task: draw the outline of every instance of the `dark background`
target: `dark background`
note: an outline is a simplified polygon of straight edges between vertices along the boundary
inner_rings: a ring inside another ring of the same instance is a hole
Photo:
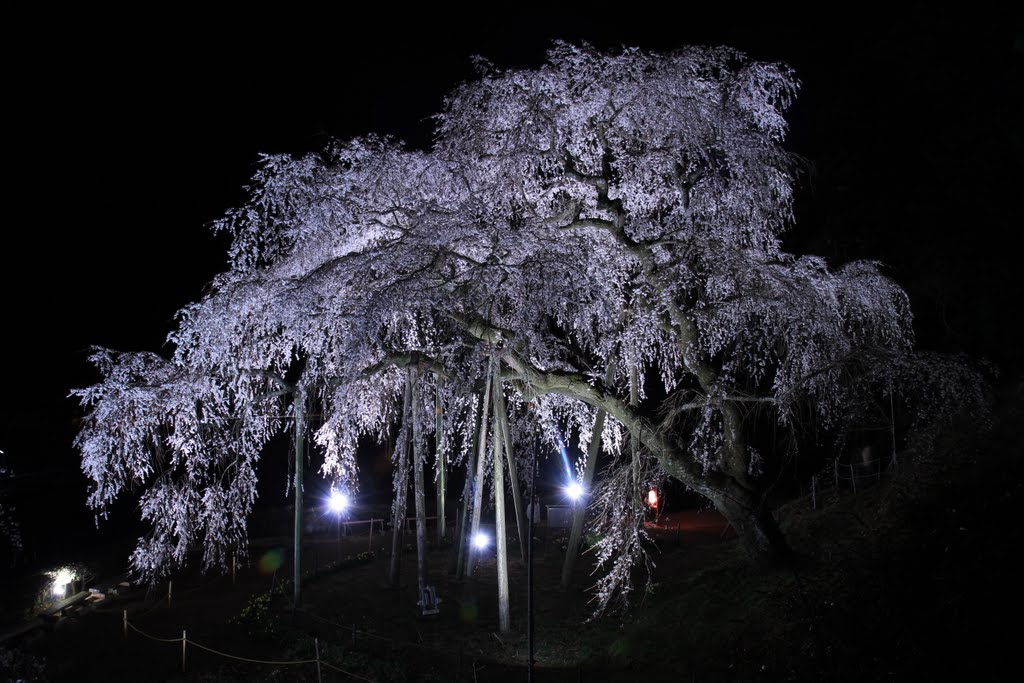
[[[988,358],[1001,368],[1003,382],[1019,379],[1021,327],[1016,243],[1021,226],[1022,98],[1024,42],[1016,16],[977,9],[942,15],[920,3],[902,14],[863,7],[847,14],[748,10],[730,4],[720,10],[684,8],[681,20],[629,5],[609,16],[595,7],[508,16],[381,13],[372,19],[268,16],[222,23],[200,15],[168,14],[136,19],[120,16],[26,17],[8,27],[26,47],[6,49],[7,214],[2,245],[0,329],[7,380],[0,404],[0,461],[15,469],[17,478],[3,484],[7,500],[16,504],[28,551],[45,554],[70,537],[80,542],[131,528],[132,502],[126,501],[98,536],[85,502],[87,486],[71,444],[79,411],[67,392],[98,380],[85,358],[89,345],[162,352],[177,309],[201,296],[205,284],[226,265],[227,240],[210,232],[209,223],[240,202],[260,152],[305,153],[329,140],[373,132],[394,134],[414,146],[430,145],[430,115],[440,109],[444,92],[473,75],[469,56],[480,53],[502,67],[539,65],[552,39],[585,40],[605,49],[628,44],[661,51],[690,44],[728,44],[763,59],[785,61],[794,66],[804,86],[792,111],[788,146],[809,161],[799,196],[797,223],[786,239],[789,250],[822,254],[835,263],[856,258],[878,258],[911,295],[920,346]],[[276,471],[264,474],[265,496],[282,503],[283,481]]]

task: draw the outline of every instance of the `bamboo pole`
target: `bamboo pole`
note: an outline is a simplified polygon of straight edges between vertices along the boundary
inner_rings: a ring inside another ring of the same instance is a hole
[[[469,519],[469,507],[472,490],[473,473],[475,460],[478,455],[476,451],[477,437],[481,428],[479,418],[476,422],[476,429],[473,433],[473,451],[467,459],[467,468],[461,501],[459,508],[459,514],[456,520],[455,539],[456,546],[451,557],[454,565],[449,564],[449,573],[454,572],[456,581],[461,581],[464,571],[464,556],[466,548],[467,526]],[[478,402],[482,404],[482,398],[478,396]]]
[[[573,520],[567,552],[564,560],[560,583],[562,589],[568,588],[578,553],[587,504],[575,504],[573,512]],[[591,491],[596,470],[597,461],[601,448],[603,431],[606,418],[606,412],[599,408],[596,415],[584,473],[582,485],[585,492]],[[614,367],[611,360],[606,367],[605,387],[609,390],[614,380]]]
[[[479,531],[482,508],[482,503],[487,431],[486,427],[490,406],[492,359],[488,364],[481,417],[481,428],[478,443],[478,449],[477,472],[474,484],[473,496],[472,525],[469,538],[474,538]],[[475,562],[474,554],[471,549],[466,554],[466,568],[465,573],[467,577],[471,575]]]
[[[443,377],[435,375],[436,388],[435,397],[435,450],[436,476],[437,542],[439,546],[443,543],[446,535],[446,494],[447,478],[443,420]]]
[[[417,582],[420,600],[422,600],[427,583],[426,529],[425,492],[424,471],[425,457],[421,443],[420,394],[417,369],[413,367],[408,370],[410,382],[412,386],[412,404],[413,449],[414,483],[415,489],[414,498],[416,517],[417,575]]]
[[[631,454],[631,462],[633,478],[633,491],[630,492],[631,496],[636,496],[640,486],[639,477],[640,466],[639,459],[639,433],[635,427],[630,430]],[[629,378],[630,384],[630,407],[637,408],[639,404],[639,384],[637,363],[635,357],[631,357]]]
[[[405,437],[404,441],[400,444],[398,473],[394,492],[396,497],[394,507],[392,543],[392,554],[390,559],[389,584],[396,588],[399,584],[400,561],[404,534],[408,480],[408,460],[409,442],[411,434],[409,418],[411,411],[411,394],[412,388],[407,375],[403,404],[403,429]]]
[[[530,482],[530,498],[531,510],[529,522],[528,550],[527,589],[527,639],[528,643],[527,658],[527,683],[533,683],[534,679],[534,579],[533,565],[534,559],[534,539],[533,535],[535,522],[535,505],[537,498],[536,484],[538,475],[537,452],[537,446],[535,442],[532,449],[531,475]]]
[[[501,455],[502,446],[497,435],[500,429],[499,424],[499,418],[496,410],[494,418],[493,458],[494,470],[494,481],[493,488],[496,519],[495,530],[497,557],[498,598],[499,606],[499,629],[501,633],[508,633],[510,629],[507,544],[505,509],[504,472]]]
[[[526,528],[525,509],[522,502],[520,486],[512,441],[508,421],[507,409],[501,381],[500,363],[496,363],[494,370],[493,390],[494,394],[494,408],[495,422],[497,427],[496,434],[500,431],[505,451],[515,510],[518,535],[520,543],[521,559],[526,562]]]
[[[479,415],[474,433],[473,452],[467,460],[467,469],[460,508],[460,514],[457,520],[456,537],[457,548],[453,556],[455,560],[454,572],[456,581],[461,581],[464,571],[464,558],[467,542],[467,525],[469,521],[470,504],[473,488],[472,484],[475,459],[479,458],[477,442],[480,431],[485,428]],[[482,396],[478,396],[478,404],[482,404],[483,400]]]
[[[296,609],[301,606],[301,555],[303,508],[303,475],[305,430],[304,397],[303,393],[299,388],[295,388],[293,407],[295,418],[295,460],[294,501],[295,505],[294,526],[294,546],[293,553],[294,557],[293,578],[293,605]]]

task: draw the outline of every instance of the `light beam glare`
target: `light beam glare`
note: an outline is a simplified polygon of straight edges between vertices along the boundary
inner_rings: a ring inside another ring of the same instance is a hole
[[[566,480],[574,480],[573,469],[568,459],[567,450],[563,439],[562,439],[560,434],[556,434],[556,440],[558,451],[560,455],[566,475]]]
[[[339,491],[332,491],[328,503],[331,510],[336,513],[341,513],[348,507],[348,497],[343,493]]]

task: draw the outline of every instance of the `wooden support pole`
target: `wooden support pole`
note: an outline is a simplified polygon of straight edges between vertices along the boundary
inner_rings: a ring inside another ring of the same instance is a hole
[[[294,393],[293,409],[295,420],[295,435],[294,456],[295,460],[294,481],[294,542],[293,555],[294,559],[293,578],[293,605],[295,609],[301,606],[301,554],[303,511],[303,474],[305,430],[304,397],[302,390],[296,389]]]
[[[412,398],[412,387],[407,376],[403,401],[403,425],[400,435],[405,437],[398,445],[400,449],[397,477],[394,490],[395,498],[392,531],[392,554],[390,559],[389,580],[389,586],[398,587],[400,580],[401,555],[404,545],[405,518],[408,489],[408,466],[412,433],[410,421]]]
[[[509,608],[508,564],[504,479],[504,468],[501,456],[502,443],[498,436],[500,429],[498,416],[496,411],[494,421],[493,455],[494,475],[493,487],[496,523],[495,528],[495,535],[497,555],[498,598],[499,604],[499,631],[506,634],[511,630]]]
[[[318,683],[321,683],[322,679],[321,666],[320,661],[318,640],[315,636],[314,641],[316,662],[317,672],[317,677]]]
[[[443,417],[443,377],[435,375],[436,388],[435,395],[435,446],[436,470],[436,492],[437,542],[439,546],[444,542],[446,534],[446,495],[447,477]]]
[[[412,385],[413,462],[414,472],[414,498],[416,519],[417,579],[418,593],[422,602],[427,584],[426,530],[425,485],[424,469],[426,460],[422,442],[422,432],[420,406],[420,393],[417,368],[410,368],[409,372]],[[428,607],[424,603],[423,608]]]
[[[569,587],[580,544],[587,505],[582,502],[574,505],[572,526],[566,555],[563,562],[563,567],[560,582],[560,586],[563,590]],[[591,492],[601,447],[603,430],[606,419],[606,411],[598,409],[595,418],[582,484],[584,492]],[[614,366],[609,362],[606,371],[605,385],[610,388],[614,378]]]
[[[183,628],[182,637],[182,672],[184,673],[186,670],[186,657],[187,637],[186,632]]]
[[[496,363],[493,380],[495,425],[495,439],[500,432],[501,441],[503,442],[515,510],[518,535],[520,543],[521,559],[526,562],[526,527],[525,510],[522,500],[518,474],[508,419],[507,409],[502,386],[500,368],[500,363]]]
[[[471,576],[475,561],[475,554],[472,550],[472,540],[479,531],[481,518],[485,460],[486,460],[487,418],[490,408],[491,381],[491,365],[489,364],[485,385],[481,418],[481,427],[478,440],[477,459],[477,468],[473,493],[472,526],[469,534],[470,548],[466,555],[466,566],[465,573],[467,577]]]

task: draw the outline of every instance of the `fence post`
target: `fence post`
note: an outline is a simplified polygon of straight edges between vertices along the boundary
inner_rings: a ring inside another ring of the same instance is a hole
[[[123,628],[124,638],[127,639],[128,626],[127,611],[126,608],[123,612]]]
[[[168,587],[167,602],[169,608],[172,602],[172,587],[173,583],[170,579],[168,582]]]
[[[812,509],[816,509],[816,474],[812,475],[811,482],[812,504]]]
[[[182,672],[184,673],[186,670],[186,650],[187,640],[186,631],[187,630],[183,629],[182,636]]]
[[[856,478],[858,477],[856,476],[852,462],[849,466],[850,468],[851,479],[854,493],[856,495],[857,491]]]
[[[318,683],[321,683],[322,679],[321,674],[321,670],[318,641],[318,637],[314,639],[317,671],[317,677]]]
[[[837,497],[839,493],[839,457],[837,456],[834,462],[834,466],[835,486]]]
[[[368,551],[372,553],[373,535],[373,526],[374,520],[371,516],[369,527],[369,544]]]
[[[232,554],[232,580],[233,586],[236,582],[236,577],[237,561],[236,554],[234,551]]]
[[[353,623],[352,628],[352,647],[355,648],[357,643],[356,636],[357,633],[356,624]]]
[[[891,427],[892,449],[892,463],[895,469],[898,469],[898,465],[896,449],[895,424],[893,400],[893,393],[890,387],[889,397],[890,399],[890,413]]]

